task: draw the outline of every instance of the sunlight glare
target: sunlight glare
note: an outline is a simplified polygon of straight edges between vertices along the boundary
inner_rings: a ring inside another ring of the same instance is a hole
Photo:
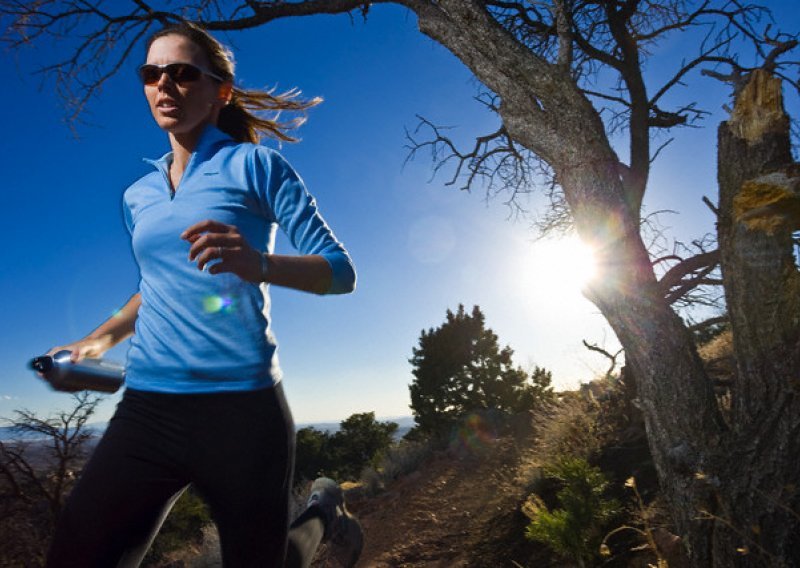
[[[579,240],[575,235],[559,239],[547,239],[535,242],[531,248],[530,260],[525,268],[528,284],[541,293],[546,293],[555,300],[566,299],[579,295],[596,274],[596,264],[592,249]]]

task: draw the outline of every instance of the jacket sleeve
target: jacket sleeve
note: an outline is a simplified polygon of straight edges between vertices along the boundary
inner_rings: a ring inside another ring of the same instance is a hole
[[[321,215],[314,198],[307,190],[301,178],[282,156],[273,150],[260,146],[255,146],[251,164],[251,177],[265,216],[271,221],[276,222],[285,233],[296,250],[303,255],[321,255],[329,264],[332,271],[332,279],[328,294],[340,294],[352,292],[356,285],[356,276],[354,267],[350,256]]]

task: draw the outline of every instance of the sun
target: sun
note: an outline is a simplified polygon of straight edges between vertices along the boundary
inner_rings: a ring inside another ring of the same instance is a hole
[[[575,294],[579,295],[595,276],[597,271],[594,253],[592,249],[581,241],[575,235],[556,239],[541,239],[531,245],[530,253],[524,267],[527,283],[535,289],[549,294],[556,300]]]

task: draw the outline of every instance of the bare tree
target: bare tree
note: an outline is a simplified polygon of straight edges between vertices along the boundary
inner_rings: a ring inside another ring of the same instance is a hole
[[[47,418],[41,418],[31,411],[23,409],[15,411],[16,416],[9,421],[12,428],[18,435],[18,439],[11,441],[0,441],[0,471],[14,497],[29,504],[44,500],[54,520],[60,513],[64,500],[77,476],[81,462],[86,456],[86,443],[94,434],[86,428],[87,422],[94,412],[101,398],[84,391],[73,396],[75,403],[73,409],[60,411]]]
[[[554,205],[550,225],[567,221],[600,252],[601,274],[587,295],[603,313],[625,349],[627,365],[635,376],[651,449],[673,519],[695,566],[791,565],[800,555],[800,496],[795,489],[800,458],[800,400],[796,375],[800,366],[800,277],[794,262],[792,233],[800,228],[797,169],[790,153],[790,124],[782,108],[780,82],[798,88],[785,58],[797,45],[797,37],[771,31],[768,10],[737,0],[392,0],[415,13],[420,31],[445,47],[470,68],[483,87],[482,101],[499,117],[500,127],[462,152],[430,120],[423,123],[433,137],[419,140],[420,132],[410,135],[412,148],[434,148],[438,160],[450,160],[467,187],[482,179],[494,191],[508,190],[512,196],[542,182]],[[29,3],[0,1],[12,46],[38,41],[47,35],[76,37],[75,50],[48,68],[77,113],[130,54],[133,44],[154,26],[186,18],[215,31],[251,28],[281,18],[326,13],[367,13],[374,4],[356,0],[245,1],[228,3],[214,0],[187,2],[182,9],[135,0],[128,4],[57,0]],[[671,108],[669,95],[700,70],[731,83],[737,100],[730,119],[720,126],[718,233],[719,249],[673,258],[659,281],[656,269],[664,263],[650,257],[642,235],[642,205],[652,163],[663,146],[655,147],[656,134],[693,123],[704,114],[692,101]],[[722,281],[736,353],[733,418],[729,427],[722,418],[713,391],[686,325],[675,312],[676,304],[699,284],[715,285]],[[654,46],[671,35],[689,31],[702,35],[697,54],[687,60],[661,62],[675,68],[670,78],[656,85],[643,72]],[[611,134],[626,135],[629,158],[623,162],[611,142]],[[742,65],[737,52],[746,46],[756,55],[757,66]]]
[[[30,410],[16,410],[14,418],[7,420],[17,436],[14,440],[0,441],[0,526],[4,543],[0,549],[0,565],[38,565],[44,562],[43,555],[56,520],[62,509],[65,499],[78,476],[87,454],[87,441],[94,435],[85,427],[101,398],[85,392],[73,395],[74,405],[70,410],[61,410],[46,418],[42,418]]]

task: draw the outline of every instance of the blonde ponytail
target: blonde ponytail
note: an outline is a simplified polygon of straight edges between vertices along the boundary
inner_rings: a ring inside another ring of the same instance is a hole
[[[287,132],[297,128],[306,121],[305,111],[321,102],[321,98],[317,97],[307,100],[300,99],[300,90],[294,89],[275,95],[274,90],[246,90],[233,86],[231,101],[220,112],[217,127],[239,142],[250,142],[257,143],[265,136],[288,142],[294,142],[298,140]],[[169,25],[151,35],[146,44],[146,52],[157,38],[172,35],[179,35],[188,39],[201,48],[209,63],[208,70],[226,81],[234,82],[234,63],[232,53],[205,30],[188,22]],[[282,111],[298,112],[302,115],[284,122],[278,121]],[[273,118],[265,118],[256,113],[274,112]]]
[[[228,134],[237,141],[258,143],[262,135],[288,142],[296,142],[297,138],[289,135],[288,131],[298,128],[306,121],[306,116],[299,116],[285,122],[278,122],[281,111],[304,112],[309,108],[320,103],[322,99],[318,97],[308,100],[299,99],[300,90],[294,89],[274,96],[274,89],[268,91],[258,90],[245,90],[234,87],[231,100],[220,112],[217,127]],[[256,114],[271,111],[275,113],[272,119],[264,118]]]

